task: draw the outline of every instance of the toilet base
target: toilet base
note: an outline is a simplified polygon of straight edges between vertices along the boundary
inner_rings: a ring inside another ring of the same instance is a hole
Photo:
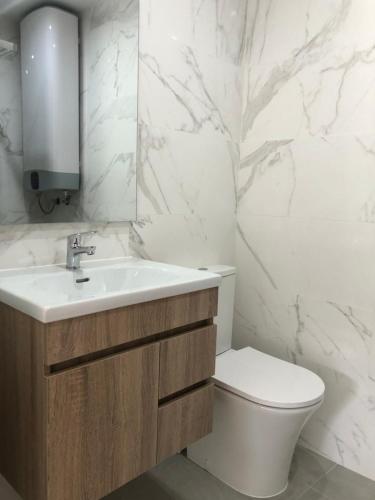
[[[254,496],[249,494],[248,492],[239,490],[235,488],[221,479],[220,478],[221,482],[222,482],[239,493],[243,495],[248,496],[253,498],[257,498],[261,500],[264,499],[271,499],[276,497],[284,493],[288,489],[289,485],[289,480],[286,484],[281,490],[271,495],[263,496],[258,496],[254,497]],[[191,458],[190,459],[193,461]]]
[[[213,432],[204,438],[188,448],[188,457],[193,461],[219,479],[237,491],[245,495],[258,498],[273,498],[287,489],[289,472],[294,450],[300,434],[309,417],[318,409],[322,402],[310,407],[291,409],[283,409],[267,407],[254,403],[220,388],[215,386],[215,403]]]

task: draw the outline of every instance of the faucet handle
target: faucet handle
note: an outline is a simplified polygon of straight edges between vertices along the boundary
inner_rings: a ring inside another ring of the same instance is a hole
[[[82,237],[93,235],[97,233],[97,231],[89,231],[87,232],[80,233],[82,232],[80,232],[72,234],[67,237],[68,241],[68,245],[72,248],[77,248],[81,245]]]
[[[91,230],[93,231],[82,232],[84,233],[80,232],[76,234],[78,234],[82,237],[86,236],[90,236],[91,234],[91,236],[97,234],[97,231],[95,230]]]
[[[67,244],[68,248],[73,248],[71,249],[77,248],[80,244],[81,240],[81,236],[80,233],[75,233],[67,236]]]
[[[80,232],[75,235],[78,239],[79,244],[81,244],[83,238],[87,236],[92,236],[98,233],[97,232],[96,230],[92,230],[94,231]]]

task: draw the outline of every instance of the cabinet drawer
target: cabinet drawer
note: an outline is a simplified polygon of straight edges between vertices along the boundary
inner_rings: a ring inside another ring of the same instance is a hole
[[[158,440],[157,461],[158,463],[170,456],[181,451],[184,448],[208,434],[212,431],[213,411],[214,384],[211,382],[202,387],[161,405],[158,412]]]
[[[212,325],[191,332],[182,334],[162,341],[160,347],[160,375],[159,400],[166,397],[207,379],[214,375],[215,368],[216,346],[216,325]]]
[[[157,436],[159,347],[156,343],[136,349],[51,376],[46,377],[48,398],[47,419],[47,452],[48,498],[56,500],[78,500],[87,499],[98,500],[154,466],[156,462]]]
[[[136,341],[143,338],[165,332],[214,317],[217,313],[217,306],[218,288],[213,288],[134,305],[53,323],[45,325],[45,348],[46,354],[45,365],[52,365],[124,344]]]

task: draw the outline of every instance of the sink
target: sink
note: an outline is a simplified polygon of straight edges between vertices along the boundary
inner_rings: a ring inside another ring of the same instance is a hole
[[[81,269],[72,272],[61,266],[48,266],[0,272],[0,301],[45,323],[76,317],[93,313],[196,291],[219,286],[221,279],[219,275],[203,271],[133,258],[120,259],[82,263]]]

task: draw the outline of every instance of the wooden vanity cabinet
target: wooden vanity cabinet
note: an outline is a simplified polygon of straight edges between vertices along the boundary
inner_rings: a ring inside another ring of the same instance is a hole
[[[209,379],[214,374],[216,334],[213,318],[217,313],[217,289],[215,288],[54,323],[44,324],[4,304],[0,304],[0,472],[19,493],[24,500],[98,500],[182,449],[211,431],[213,404],[213,386]]]
[[[97,499],[116,489],[156,465],[158,393],[159,345],[151,344],[48,377],[47,390],[48,399],[47,420],[48,498],[58,500],[85,498],[90,499]]]

